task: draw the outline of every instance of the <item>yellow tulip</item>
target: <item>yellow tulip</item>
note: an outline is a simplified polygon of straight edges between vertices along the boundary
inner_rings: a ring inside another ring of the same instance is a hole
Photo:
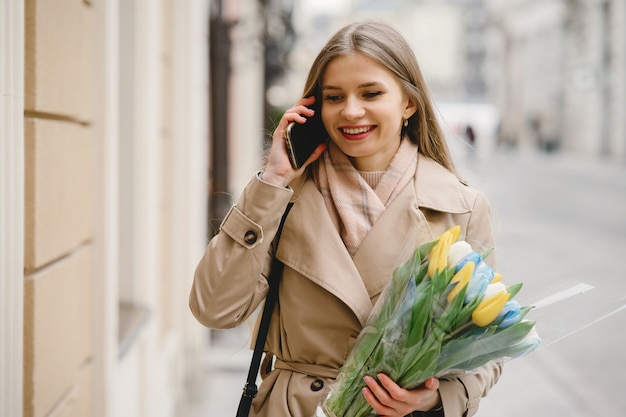
[[[447,261],[450,245],[458,239],[460,232],[460,226],[457,225],[442,233],[439,237],[436,244],[434,245],[429,254],[428,276],[432,278],[436,272],[443,272],[447,266]]]
[[[472,277],[475,268],[475,264],[472,262],[467,262],[453,277],[450,284],[457,283],[450,291],[447,296],[448,302],[452,302],[457,295],[470,281]]]
[[[455,225],[446,232],[449,233],[450,237],[450,244],[451,244],[457,241],[459,237],[461,229],[459,225]]]
[[[499,273],[495,272],[494,277],[491,282],[492,283],[501,282],[503,275]]]
[[[506,287],[500,283],[488,285],[488,290],[485,294],[484,298],[476,308],[472,314],[472,320],[477,326],[482,327],[487,326],[494,321],[501,311],[506,303],[510,298],[510,294],[506,291]]]
[[[429,254],[428,268],[427,272],[429,277],[432,278],[438,270],[440,272],[446,267],[446,262],[443,262],[444,259],[442,255],[444,244],[444,238],[440,238],[440,239],[431,250]]]

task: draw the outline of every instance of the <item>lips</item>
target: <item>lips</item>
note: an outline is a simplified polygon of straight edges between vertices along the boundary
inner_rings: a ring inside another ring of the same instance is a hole
[[[339,129],[343,136],[349,139],[353,140],[360,139],[366,136],[373,130],[376,126],[370,125],[368,126],[344,127]]]

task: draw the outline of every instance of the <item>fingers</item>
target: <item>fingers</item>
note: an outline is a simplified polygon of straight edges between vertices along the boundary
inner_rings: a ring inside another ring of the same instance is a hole
[[[326,149],[327,147],[328,146],[324,143],[320,144],[319,144],[315,150],[306,161],[301,168],[303,170],[310,164],[319,158]]]
[[[406,402],[406,395],[407,391],[403,389],[393,382],[390,378],[383,374],[378,375],[379,382],[368,376],[363,379],[368,387],[363,389],[363,395],[368,403],[378,415],[392,417],[401,417],[411,413],[413,409],[412,405]]]
[[[387,406],[378,400],[378,396],[374,394],[374,391],[378,391],[377,390],[366,377],[365,381],[368,386],[363,388],[362,392],[366,401],[378,415],[383,416],[393,415],[394,409]]]
[[[299,100],[294,106],[286,110],[283,116],[283,119],[287,119],[287,123],[293,121],[300,122],[302,123],[306,121],[306,117],[310,117],[314,115],[315,111],[309,107],[314,103],[315,99],[314,97],[308,97]]]
[[[437,390],[439,387],[439,382],[438,378],[430,377],[432,378],[428,378],[424,383],[425,388],[432,390]]]
[[[377,376],[379,382],[387,393],[393,398],[406,403],[409,393],[410,392],[402,388],[398,385],[389,377],[383,373],[379,373]]]
[[[302,123],[306,123],[307,118],[312,117],[315,113],[314,109],[309,108],[315,101],[315,96],[310,96],[299,100],[294,106],[286,110],[278,124],[273,137],[280,139],[284,138],[284,131],[289,123],[294,122],[302,124]]]
[[[440,381],[436,378],[428,378],[421,387],[413,390],[407,390],[402,388],[386,375],[381,373],[377,375],[378,381],[371,377],[367,376],[364,380],[367,386],[362,391],[365,399],[368,403],[378,415],[390,417],[402,417],[416,410],[425,411],[429,410],[436,406],[440,401],[440,397],[438,391]]]
[[[306,106],[312,105],[315,101],[315,96],[310,96],[299,100],[294,106],[285,111],[278,124],[273,134],[272,140],[272,144],[268,158],[268,162],[265,167],[263,177],[266,181],[278,186],[285,186],[295,178],[303,173],[308,165],[320,157],[326,148],[326,145],[319,145],[306,162],[300,169],[294,170],[290,163],[285,142],[285,130],[289,124],[293,122],[300,123],[306,123],[307,118],[311,117],[315,114],[314,110]]]

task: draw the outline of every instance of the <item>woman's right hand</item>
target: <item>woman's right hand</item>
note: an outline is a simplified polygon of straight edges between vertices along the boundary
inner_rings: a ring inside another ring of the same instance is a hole
[[[285,139],[285,131],[290,122],[305,123],[307,119],[313,116],[315,111],[309,108],[315,101],[315,96],[310,96],[300,100],[292,107],[285,112],[281,118],[278,125],[273,134],[271,147],[267,164],[262,174],[263,181],[279,186],[284,187],[288,185],[291,181],[303,174],[308,165],[319,158],[326,148],[326,144],[320,144],[300,169],[296,170],[291,165],[287,151]]]

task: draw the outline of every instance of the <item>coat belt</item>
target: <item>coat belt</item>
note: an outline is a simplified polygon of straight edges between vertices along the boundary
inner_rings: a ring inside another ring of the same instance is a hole
[[[339,369],[317,364],[284,361],[270,354],[265,357],[261,367],[262,377],[264,378],[267,373],[265,372],[268,368],[269,362],[273,357],[275,358],[274,369],[288,370],[289,371],[296,372],[311,376],[336,379],[339,373]]]

